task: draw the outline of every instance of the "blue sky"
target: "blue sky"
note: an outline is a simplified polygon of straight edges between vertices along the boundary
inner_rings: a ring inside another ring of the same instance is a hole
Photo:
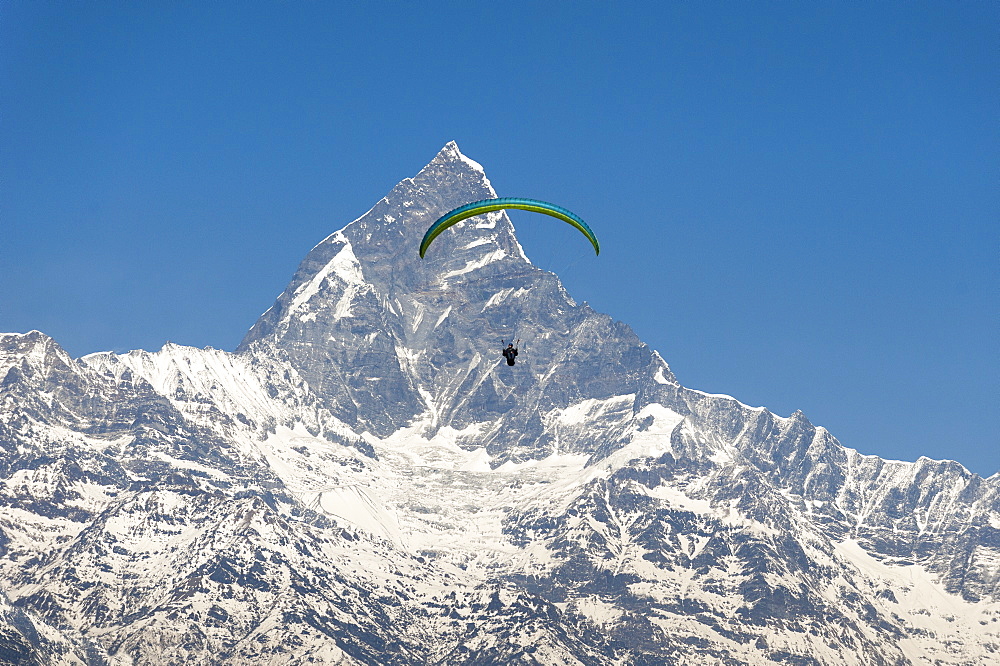
[[[1000,61],[1000,5],[994,2],[902,3],[540,3],[151,3],[0,3],[0,331],[43,330],[76,356],[99,350],[157,349],[166,341],[231,349],[280,292],[309,247],[367,210],[398,181],[417,172],[449,139],[485,167],[499,195],[535,197],[563,204],[586,219],[603,242],[599,259],[566,230],[524,214],[512,216],[529,257],[560,274],[573,297],[628,323],[667,360],[683,384],[787,415],[798,408],[854,449],[893,459],[952,458],[985,476],[1000,470],[1000,223]]]

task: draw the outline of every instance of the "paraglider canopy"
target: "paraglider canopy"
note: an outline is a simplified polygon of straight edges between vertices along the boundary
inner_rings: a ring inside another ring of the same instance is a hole
[[[542,201],[524,198],[497,198],[472,202],[459,207],[440,217],[426,232],[420,245],[419,255],[423,258],[429,245],[441,232],[457,223],[473,216],[505,209],[518,209],[546,214],[569,223],[578,229],[589,239],[598,255],[600,251],[599,242],[589,227],[579,216],[560,206]]]

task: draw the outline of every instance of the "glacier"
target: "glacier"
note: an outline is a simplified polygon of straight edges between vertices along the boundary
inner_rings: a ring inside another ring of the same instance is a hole
[[[97,353],[74,359],[42,332],[0,334],[0,664],[536,664],[631,665],[666,664],[986,664],[1000,659],[1000,474],[984,480],[953,461],[888,461],[853,450],[797,412],[786,417],[682,386],[661,356],[624,324],[573,300],[555,275],[531,264],[505,212],[468,220],[441,235],[424,261],[416,253],[423,231],[441,214],[466,202],[497,196],[482,166],[449,142],[416,176],[403,180],[367,212],[310,249],[287,286],[234,351],[166,344],[157,352]],[[531,348],[509,369],[497,351],[495,332],[515,329]]]

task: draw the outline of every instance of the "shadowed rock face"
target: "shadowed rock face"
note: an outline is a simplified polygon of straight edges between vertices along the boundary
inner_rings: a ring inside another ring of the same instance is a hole
[[[44,333],[0,334],[0,592],[0,663],[173,664],[765,664],[988,664],[999,649],[1000,475],[984,480],[952,462],[895,462],[858,454],[798,412],[787,417],[681,387],[665,362],[625,325],[572,300],[555,277],[527,261],[504,212],[470,219],[439,236],[422,261],[417,250],[424,231],[439,215],[466,202],[496,196],[481,167],[449,144],[415,178],[404,180],[367,213],[313,247],[274,306],[253,326],[235,353],[166,344],[159,352],[101,353],[74,360]],[[497,339],[517,335],[528,343],[514,368],[502,363]]]

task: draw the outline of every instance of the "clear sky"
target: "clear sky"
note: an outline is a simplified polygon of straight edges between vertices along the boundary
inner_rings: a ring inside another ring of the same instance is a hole
[[[897,459],[952,458],[985,476],[1000,470],[1000,204],[1000,3],[582,2],[493,3],[303,2],[36,2],[0,1],[0,331],[43,330],[76,356],[100,350],[157,349],[166,341],[231,350],[287,283],[300,260],[315,243],[366,211],[396,183],[416,173],[449,139],[484,166],[500,196],[528,196],[560,203],[584,217],[603,242],[597,259],[571,230],[524,213],[512,216],[529,258],[561,275],[571,296],[628,323],[666,359],[683,384],[787,415],[797,409],[859,451]]]

